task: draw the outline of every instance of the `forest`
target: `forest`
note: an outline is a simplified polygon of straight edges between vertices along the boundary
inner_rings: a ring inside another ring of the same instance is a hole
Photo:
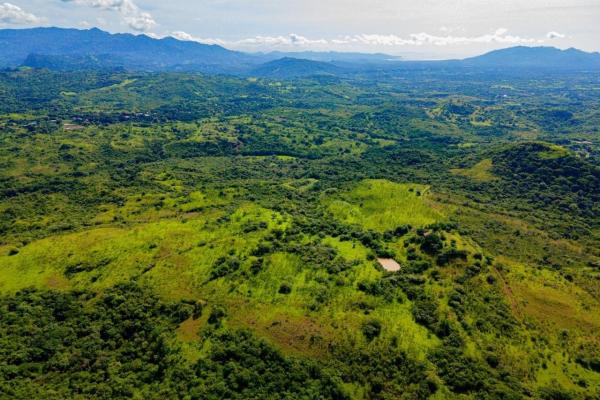
[[[565,72],[535,76],[496,72],[417,68],[368,74],[324,75],[281,79],[169,72],[55,71],[22,67],[0,71],[0,399],[539,399],[600,399],[600,79],[597,74]]]

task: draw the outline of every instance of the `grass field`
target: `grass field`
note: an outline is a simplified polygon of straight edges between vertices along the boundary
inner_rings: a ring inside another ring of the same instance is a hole
[[[428,225],[441,220],[443,216],[428,205],[426,199],[429,191],[429,187],[422,185],[396,183],[384,180],[364,180],[349,192],[342,193],[334,200],[327,200],[329,210],[336,218],[349,224],[357,224],[369,229],[381,232],[393,229],[402,225],[410,225],[416,227]]]
[[[450,171],[454,174],[464,176],[480,182],[488,182],[497,179],[491,172],[493,165],[491,159],[484,159],[470,168],[466,169],[453,169]]]

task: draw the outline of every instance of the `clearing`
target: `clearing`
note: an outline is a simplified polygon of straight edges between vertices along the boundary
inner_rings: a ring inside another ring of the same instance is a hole
[[[393,259],[389,258],[379,258],[377,259],[379,263],[386,271],[391,272],[397,272],[401,270],[401,268],[400,264]]]
[[[464,169],[452,169],[451,172],[456,175],[459,175],[470,178],[476,181],[485,182],[492,181],[498,178],[491,172],[493,165],[492,159],[484,159],[470,168]]]
[[[369,229],[381,232],[394,229],[402,225],[410,225],[414,227],[425,226],[439,221],[443,216],[431,207],[426,200],[429,187],[424,185],[395,183],[387,180],[364,180],[350,191],[343,193],[336,199],[329,202],[328,209],[337,219],[348,224],[357,224]]]

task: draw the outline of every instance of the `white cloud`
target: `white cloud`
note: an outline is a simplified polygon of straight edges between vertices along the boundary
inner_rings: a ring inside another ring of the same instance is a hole
[[[561,39],[566,38],[566,35],[553,31],[547,33],[546,38],[550,40],[557,39]]]
[[[184,41],[198,41],[197,39],[190,34],[183,31],[173,31],[175,32],[171,32],[170,36],[176,39]]]
[[[162,39],[165,37],[160,35],[159,35],[155,33],[149,32],[143,34],[151,38],[156,39]]]
[[[202,38],[196,37],[183,31],[175,31],[170,33],[169,37],[170,36],[176,39],[184,41],[192,41],[201,43],[206,44],[212,44],[223,45],[221,46],[228,44],[224,41],[219,39]]]
[[[284,46],[289,46],[308,47],[312,45],[322,44],[326,44],[329,42],[324,39],[312,39],[293,33],[286,36],[260,36],[262,35],[230,42],[229,43],[233,45],[267,46],[275,47]]]
[[[21,25],[36,24],[41,23],[43,19],[25,11],[19,7],[10,3],[4,3],[0,4],[0,24],[14,24]]]
[[[188,33],[181,31],[175,31],[170,33],[170,36],[183,41],[194,41],[207,44],[216,44],[224,46],[266,46],[273,47],[286,46],[309,47],[315,45],[326,45],[330,42],[325,39],[312,39],[293,33],[286,36],[265,36],[259,35],[254,37],[228,41],[219,39],[203,38],[196,37]]]
[[[118,12],[131,29],[142,32],[148,31],[155,27],[157,24],[151,14],[143,11],[131,0],[61,0],[64,2],[96,8]]]
[[[374,34],[364,34],[340,36],[328,39],[324,38],[309,38],[293,33],[286,36],[262,36],[262,35],[234,40],[208,39],[196,37],[186,32],[178,31],[171,32],[170,36],[180,40],[201,42],[207,44],[216,44],[227,47],[243,49],[305,48],[313,48],[322,49],[334,47],[340,49],[355,47],[376,47],[433,46],[457,46],[489,44],[530,45],[541,44],[549,40],[566,37],[556,32],[550,32],[546,36],[538,38],[511,35],[507,29],[499,28],[495,32],[476,36],[436,35],[423,32],[410,34],[405,36]]]
[[[157,25],[156,22],[150,14],[145,12],[142,12],[135,15],[129,16],[124,16],[124,19],[129,26],[136,31],[140,31],[145,32],[150,30]]]
[[[365,34],[348,36],[339,39],[335,39],[332,43],[339,44],[357,44],[379,46],[418,46],[429,45],[440,46],[497,43],[512,44],[528,44],[543,43],[543,39],[527,38],[507,34],[508,30],[504,28],[499,28],[492,34],[486,34],[478,36],[453,36],[451,35],[441,36],[429,34],[424,32],[411,34],[406,37],[401,37],[394,35]]]
[[[302,36],[293,33],[289,35],[290,44],[303,46],[308,45],[317,45],[326,44],[329,42],[325,39],[320,39],[312,40]]]

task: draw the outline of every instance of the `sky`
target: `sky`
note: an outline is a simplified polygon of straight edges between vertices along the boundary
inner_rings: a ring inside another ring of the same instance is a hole
[[[172,36],[182,40],[193,40],[248,52],[325,50],[394,54],[414,59],[424,59],[464,57],[495,49],[519,45],[537,46],[574,47],[589,51],[600,51],[600,0],[329,0],[46,0],[0,0],[0,28],[21,28],[41,26],[55,26],[85,29],[95,27],[111,32],[126,32],[157,37]]]

